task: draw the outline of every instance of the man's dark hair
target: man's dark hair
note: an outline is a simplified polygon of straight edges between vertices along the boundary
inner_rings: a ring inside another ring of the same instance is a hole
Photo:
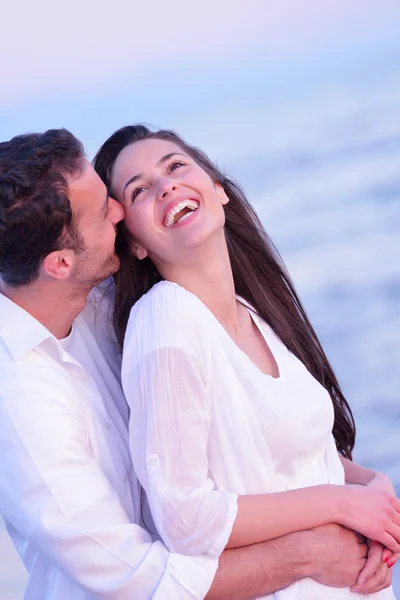
[[[67,177],[79,177],[83,172],[84,149],[80,141],[65,129],[53,129],[41,134],[36,133],[16,136],[9,141],[0,143],[0,276],[5,284],[13,287],[30,284],[37,278],[40,266],[43,260],[49,253],[68,247],[78,251],[84,246],[77,230],[68,195]]]

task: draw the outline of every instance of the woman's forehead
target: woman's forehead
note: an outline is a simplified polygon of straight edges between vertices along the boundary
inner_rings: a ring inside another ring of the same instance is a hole
[[[124,148],[118,157],[115,166],[125,170],[127,168],[131,169],[135,167],[138,168],[144,167],[153,163],[155,164],[164,156],[173,152],[182,153],[182,148],[172,141],[153,138],[136,142]]]
[[[165,156],[172,153],[182,153],[182,148],[172,141],[152,138],[135,142],[125,147],[120,153],[116,159],[112,173],[111,187],[116,190],[117,196],[121,193],[124,183],[130,178],[136,175],[145,174],[146,170],[155,165]]]

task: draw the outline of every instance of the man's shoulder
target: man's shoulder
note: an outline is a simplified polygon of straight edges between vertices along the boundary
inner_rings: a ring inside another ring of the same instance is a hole
[[[57,349],[53,349],[49,354],[41,346],[39,351],[33,349],[17,360],[12,356],[3,340],[0,337],[0,403],[14,402],[35,397],[38,401],[47,397],[55,397],[67,399],[76,398],[77,392],[65,365],[56,358]],[[48,340],[49,345],[53,340]]]

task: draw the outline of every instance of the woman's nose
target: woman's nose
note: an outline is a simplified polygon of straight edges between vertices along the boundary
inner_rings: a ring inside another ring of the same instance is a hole
[[[159,192],[158,196],[160,200],[164,200],[168,197],[170,193],[176,191],[177,187],[176,184],[173,183],[167,179],[165,179],[159,183]]]

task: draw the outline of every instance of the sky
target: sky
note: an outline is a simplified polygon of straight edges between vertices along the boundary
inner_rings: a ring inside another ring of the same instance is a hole
[[[68,93],[74,92],[71,86],[82,92],[92,92],[118,79],[125,81],[133,77],[140,86],[150,71],[162,67],[169,70],[173,78],[176,73],[175,68],[189,62],[195,67],[199,63],[204,66],[231,60],[242,60],[255,54],[271,57],[280,56],[310,48],[315,49],[338,37],[357,37],[361,34],[378,29],[399,18],[400,7],[396,0],[354,0],[350,3],[345,0],[280,0],[276,2],[265,0],[203,0],[199,2],[184,0],[133,2],[118,0],[112,2],[71,0],[63,4],[49,0],[34,2],[18,1],[7,4],[0,45],[2,58],[1,73],[12,81],[2,90],[1,104],[6,106],[16,102],[21,105],[45,94],[57,94],[61,87]]]
[[[348,57],[360,53],[366,55],[365,66],[384,50],[390,61],[400,48],[397,42],[400,19],[400,3],[396,0],[300,0],[282,0],[275,2],[264,0],[206,0],[195,2],[181,0],[136,2],[117,0],[112,2],[71,0],[67,3],[39,0],[33,3],[26,0],[6,4],[0,41],[0,140],[23,132],[65,126],[84,139],[90,155],[110,132],[123,124],[144,121],[158,126],[179,128],[190,135],[200,133],[202,142],[221,120],[234,119],[238,109],[265,101],[266,106],[278,96],[290,95],[295,82],[302,84],[317,74],[319,78],[346,70],[351,74]],[[221,140],[214,150],[228,151],[230,145]],[[221,138],[226,131],[221,127]]]

